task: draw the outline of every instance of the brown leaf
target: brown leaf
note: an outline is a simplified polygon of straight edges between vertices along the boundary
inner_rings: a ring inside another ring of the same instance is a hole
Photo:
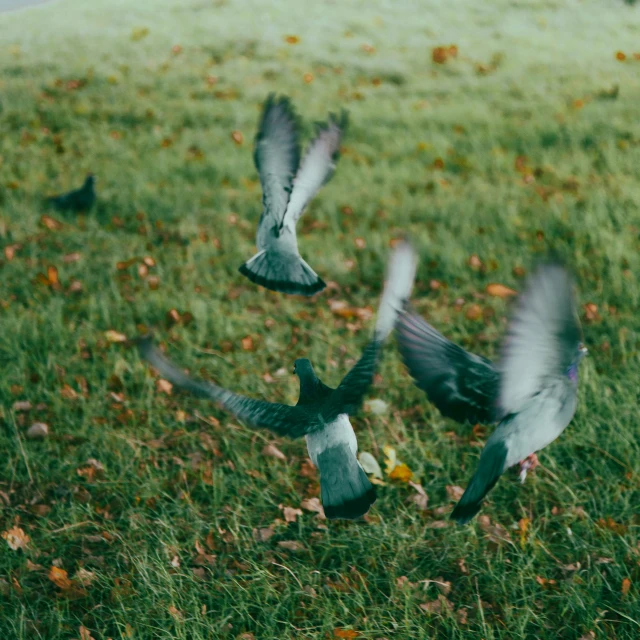
[[[280,548],[290,551],[295,552],[299,552],[305,549],[304,545],[298,541],[292,540],[284,540],[277,543]]]
[[[625,578],[622,580],[621,587],[621,592],[623,596],[628,594],[629,591],[631,587],[631,581],[629,578]]]
[[[265,528],[259,528],[253,529],[253,537],[256,542],[267,542],[273,536],[275,532],[272,526]]]
[[[333,631],[334,638],[347,639],[352,639],[356,638],[360,636],[359,632],[354,630],[337,628]]]
[[[446,491],[448,496],[450,500],[455,501],[459,501],[464,493],[464,489],[458,486],[446,485]]]
[[[321,519],[325,519],[324,509],[318,497],[312,497],[302,501],[300,505],[302,509],[308,511],[317,513]]]
[[[488,295],[495,297],[505,298],[518,294],[515,290],[498,283],[491,283],[487,285],[485,290]]]
[[[61,229],[63,227],[62,223],[47,215],[42,215],[40,221],[43,225],[48,229],[53,231]]]
[[[47,424],[40,422],[36,422],[29,427],[26,434],[28,438],[34,440],[43,439],[47,437],[49,430]]]
[[[430,614],[434,614],[441,613],[444,611],[451,611],[453,607],[452,603],[444,596],[440,595],[437,599],[432,601],[420,604],[419,608],[426,612]]]
[[[476,321],[482,318],[482,309],[480,305],[476,303],[469,305],[465,312],[465,317],[470,320]]]
[[[474,269],[481,269],[485,266],[481,260],[478,255],[474,254],[473,254],[469,257],[468,264]]]
[[[95,573],[86,569],[82,567],[75,572],[74,581],[84,587],[90,586],[96,578]]]
[[[241,341],[242,349],[246,351],[254,351],[255,349],[254,342],[252,336],[249,335],[244,337]]]
[[[168,606],[168,611],[173,618],[178,621],[182,621],[182,613],[173,605]]]
[[[158,392],[163,393],[167,395],[172,395],[173,384],[167,380],[160,378],[156,379],[156,385]]]
[[[72,586],[72,581],[68,578],[68,574],[66,570],[60,568],[55,566],[51,566],[48,576],[49,580],[53,582],[56,586],[63,590],[69,590]]]
[[[242,144],[244,139],[243,135],[240,131],[234,130],[231,135],[232,139],[236,145],[240,145]]]
[[[299,43],[300,42],[300,38],[298,36],[294,35],[289,35],[285,37],[285,41],[286,43],[294,45]]]
[[[287,507],[280,504],[280,508],[282,509],[285,522],[290,523],[296,522],[298,516],[302,516],[302,510],[298,508]]]
[[[80,640],[95,640],[88,629],[85,627],[81,625],[79,628],[80,638]]]
[[[262,455],[276,458],[281,461],[286,462],[286,456],[273,444],[267,444],[262,450]]]
[[[15,412],[24,412],[32,410],[32,406],[31,402],[27,401],[18,401],[14,403],[12,407]]]
[[[63,262],[68,263],[70,263],[78,261],[81,259],[81,254],[77,252],[67,254],[63,256]]]
[[[8,545],[12,550],[16,551],[20,549],[26,549],[30,540],[29,536],[24,531],[22,528],[15,526],[14,527],[2,533],[2,537],[6,540]]]

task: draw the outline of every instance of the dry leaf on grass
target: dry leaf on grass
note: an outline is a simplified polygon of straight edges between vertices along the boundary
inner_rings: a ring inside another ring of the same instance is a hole
[[[360,636],[359,632],[354,630],[337,628],[333,631],[334,638],[347,639],[354,639]]]
[[[301,508],[307,511],[313,512],[318,514],[322,519],[326,518],[323,507],[318,497],[313,497],[304,500],[300,503]]]
[[[275,532],[273,527],[267,527],[265,528],[257,528],[253,529],[253,537],[256,542],[267,542],[273,536]]]
[[[2,537],[6,540],[8,545],[12,550],[16,551],[20,549],[25,549],[28,545],[30,539],[29,537],[22,528],[16,526],[2,533]]]
[[[267,444],[262,450],[262,455],[273,457],[286,463],[286,457],[280,449],[273,444]]]
[[[72,581],[68,578],[68,574],[66,570],[60,568],[55,566],[51,566],[48,576],[49,580],[62,590],[69,590],[72,586]]]
[[[298,516],[300,516],[303,514],[302,510],[298,508],[294,508],[280,505],[280,507],[283,513],[284,518],[286,523],[292,523],[296,522]]]
[[[108,342],[113,343],[121,343],[127,341],[127,337],[123,334],[114,330],[109,330],[105,332],[105,336]]]
[[[459,501],[464,493],[464,489],[458,486],[446,485],[446,491],[448,496],[450,500],[457,502]]]
[[[305,549],[304,545],[298,541],[290,540],[284,540],[277,543],[279,547],[288,551],[295,552],[299,552]]]
[[[428,500],[428,496],[425,491],[421,484],[410,481],[407,483],[417,492],[409,497],[409,501],[415,503],[419,510],[427,510]]]
[[[27,431],[27,438],[34,440],[43,439],[47,436],[49,431],[48,426],[44,423],[38,422],[31,425]]]
[[[488,295],[495,297],[505,298],[518,294],[515,290],[498,283],[491,283],[487,285],[485,290]]]

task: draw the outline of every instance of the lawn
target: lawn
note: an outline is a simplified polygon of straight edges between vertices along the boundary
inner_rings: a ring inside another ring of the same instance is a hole
[[[640,637],[640,430],[637,417],[640,373],[640,9],[617,1],[515,0],[440,2],[245,0],[61,0],[22,12],[0,14],[0,338],[2,427],[0,437],[0,593],[0,638],[12,639],[203,638],[252,640],[334,638],[624,639]],[[505,474],[472,524],[457,528],[446,517],[473,470],[490,427],[467,427],[442,418],[407,376],[391,339],[370,398],[388,403],[383,414],[366,408],[353,420],[361,448],[384,465],[386,445],[411,470],[414,485],[385,477],[377,502],[363,522],[328,522],[312,510],[320,488],[303,443],[249,430],[214,406],[169,389],[140,360],[128,339],[150,327],[175,361],[235,391],[274,401],[296,403],[295,357],[309,357],[324,382],[334,386],[358,357],[372,330],[389,243],[404,233],[412,238],[421,259],[413,301],[416,309],[448,336],[484,356],[497,356],[510,301],[485,294],[490,282],[518,289],[539,258],[554,250],[573,268],[588,357],[581,369],[578,412],[563,436],[540,455],[541,465],[521,487],[514,472]],[[258,289],[236,271],[252,255],[262,196],[251,154],[260,105],[270,91],[290,95],[305,125],[305,140],[328,111],[350,110],[350,124],[338,169],[298,224],[301,254],[330,286],[313,299],[288,297]],[[97,174],[98,204],[88,215],[61,214],[44,208],[43,197],[79,186],[89,170]],[[45,438],[32,438],[34,422],[49,426]],[[334,313],[344,302],[354,317]]]

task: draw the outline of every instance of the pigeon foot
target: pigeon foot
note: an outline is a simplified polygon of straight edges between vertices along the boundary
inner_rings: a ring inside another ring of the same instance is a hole
[[[525,483],[524,482],[527,476],[528,470],[534,470],[540,464],[536,453],[533,453],[520,462],[520,471],[519,478],[521,483]]]

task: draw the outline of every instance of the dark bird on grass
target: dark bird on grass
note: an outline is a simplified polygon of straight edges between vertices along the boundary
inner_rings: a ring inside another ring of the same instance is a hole
[[[82,186],[78,189],[59,195],[47,198],[46,202],[59,211],[71,211],[76,212],[87,211],[92,208],[96,200],[95,183],[95,176],[92,174],[88,174]]]
[[[520,297],[510,324],[500,363],[496,366],[486,359],[467,352],[445,338],[423,320],[410,312],[401,313],[397,324],[399,344],[402,356],[417,384],[444,415],[462,422],[499,422],[482,451],[476,472],[451,516],[461,524],[469,521],[480,509],[483,500],[503,472],[520,462],[520,478],[523,483],[528,470],[538,464],[536,453],[555,440],[572,420],[577,404],[578,366],[587,349],[581,344],[581,332],[574,301],[572,281],[566,269],[557,262],[538,266]]]
[[[398,314],[410,294],[415,274],[416,259],[411,246],[403,242],[393,253],[389,266],[385,288],[380,302],[374,334],[357,363],[334,390],[318,378],[310,361],[304,358],[296,359],[293,372],[299,377],[300,389],[298,404],[291,406],[252,399],[224,389],[211,382],[192,378],[170,362],[153,344],[149,336],[139,340],[140,353],[165,379],[197,396],[215,401],[250,427],[266,429],[280,436],[295,438],[305,436],[309,456],[320,473],[321,495],[325,513],[328,518],[355,519],[365,514],[376,499],[375,489],[357,459],[357,442],[355,433],[349,419],[359,408],[374,376],[383,342],[393,329]]]
[[[290,294],[310,296],[325,288],[325,283],[301,257],[298,250],[296,224],[310,201],[320,188],[332,177],[339,154],[340,143],[347,124],[347,115],[345,111],[338,117],[330,114],[327,122],[318,125],[316,135],[300,163],[297,119],[288,98],[270,95],[264,105],[255,144],[254,161],[259,174],[263,195],[263,210],[259,223],[256,240],[258,253],[240,267],[240,272],[253,282],[270,290]]]

